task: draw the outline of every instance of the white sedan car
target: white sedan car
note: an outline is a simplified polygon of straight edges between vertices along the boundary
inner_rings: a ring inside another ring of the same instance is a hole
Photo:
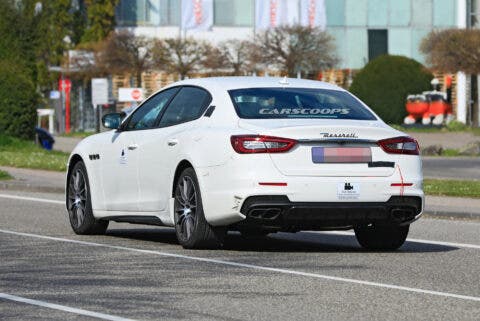
[[[100,234],[105,232],[110,221],[175,227],[178,242],[187,249],[220,246],[228,230],[239,231],[242,235],[259,237],[276,232],[295,232],[305,230],[344,230],[353,228],[360,244],[367,249],[391,250],[400,247],[406,239],[410,225],[423,212],[422,167],[418,144],[414,139],[386,125],[371,109],[345,90],[327,83],[300,79],[244,77],[225,77],[184,80],[173,84],[152,95],[125,119],[118,113],[104,115],[102,125],[113,130],[88,137],[78,144],[69,158],[66,189],[66,204],[72,229],[78,234]]]

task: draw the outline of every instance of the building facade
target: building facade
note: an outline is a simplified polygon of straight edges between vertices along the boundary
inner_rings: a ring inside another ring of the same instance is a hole
[[[338,56],[340,58],[339,69],[360,69],[370,60],[381,54],[403,55],[425,64],[425,58],[419,51],[420,42],[430,31],[438,29],[478,27],[480,7],[480,0],[324,0],[326,15],[326,31],[334,37]],[[230,39],[250,39],[258,30],[255,25],[255,1],[271,1],[269,0],[213,0],[213,26],[207,31],[187,31],[180,29],[182,8],[181,0],[120,0],[116,10],[117,29],[129,28],[139,35],[161,38],[188,36],[208,40],[214,43]],[[458,73],[455,77],[455,92],[457,119],[465,123],[468,117],[469,101],[469,79],[464,73]],[[297,2],[301,0],[275,0]]]
[[[466,27],[466,0],[325,0],[327,26],[326,31],[334,37],[340,62],[339,68],[360,69],[370,60],[378,55],[387,53],[407,56],[423,63],[425,58],[419,51],[419,46],[422,39],[433,29],[460,27]],[[116,16],[118,27],[133,27],[136,33],[162,38],[179,36],[183,34],[180,28],[181,0],[121,0],[116,9]],[[255,0],[214,0],[214,22],[211,31],[188,31],[186,35],[216,42],[233,38],[242,39],[252,37],[255,31]]]

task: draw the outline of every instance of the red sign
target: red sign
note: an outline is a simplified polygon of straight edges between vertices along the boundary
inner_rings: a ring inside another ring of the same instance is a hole
[[[59,90],[62,91],[66,92],[70,92],[71,88],[71,83],[70,79],[60,79],[59,82]]]
[[[142,96],[142,92],[140,90],[136,89],[135,89],[131,91],[131,95],[134,101],[139,100]]]

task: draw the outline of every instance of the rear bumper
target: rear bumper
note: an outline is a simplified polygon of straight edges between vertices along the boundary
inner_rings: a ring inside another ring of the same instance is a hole
[[[202,202],[207,222],[214,226],[225,226],[237,223],[246,219],[246,213],[243,209],[248,200],[254,197],[271,196],[283,196],[283,207],[294,207],[296,212],[299,205],[306,204],[308,209],[313,204],[333,204],[333,209],[324,212],[339,216],[338,209],[349,208],[351,212],[363,212],[354,210],[356,208],[364,209],[366,206],[381,207],[393,197],[399,196],[408,197],[416,197],[421,205],[418,214],[423,210],[423,200],[421,162],[416,158],[399,157],[396,161],[400,166],[395,166],[394,174],[390,176],[351,176],[347,169],[343,176],[287,176],[282,174],[273,164],[268,154],[239,155],[235,153],[226,164],[218,166],[195,168],[202,193]],[[339,193],[339,188],[343,186],[347,183],[358,186],[359,196],[351,199],[344,199]],[[260,185],[261,182],[282,182],[286,185],[278,186]],[[404,187],[395,186],[402,182],[412,184]]]
[[[271,231],[326,230],[330,229],[349,228],[367,224],[404,225],[413,222],[422,214],[422,198],[415,196],[393,196],[386,202],[291,202],[287,196],[278,196],[267,195],[263,196],[253,196],[246,199],[241,208],[241,213],[247,218],[234,226],[240,229],[259,229]]]

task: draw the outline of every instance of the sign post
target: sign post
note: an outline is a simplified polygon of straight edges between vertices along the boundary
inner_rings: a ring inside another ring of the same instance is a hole
[[[65,100],[65,131],[66,133],[70,133],[70,101],[71,83],[70,79],[66,79],[62,77],[59,81],[59,90],[64,94]]]
[[[92,78],[91,83],[91,88],[92,104],[94,108],[96,117],[96,131],[99,132],[100,128],[101,117],[100,108],[98,108],[98,105],[103,105],[108,104],[108,78]]]

